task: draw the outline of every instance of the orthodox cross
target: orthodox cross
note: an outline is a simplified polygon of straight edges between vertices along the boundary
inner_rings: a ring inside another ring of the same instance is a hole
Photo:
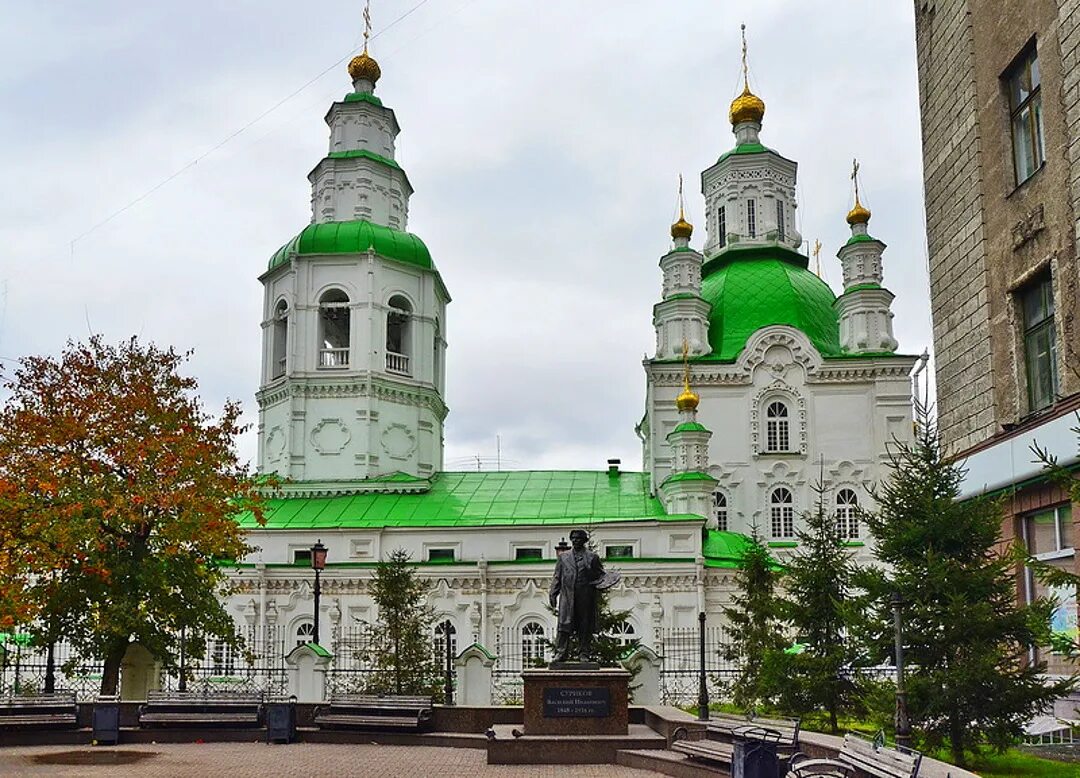
[[[820,240],[816,239],[812,253],[815,260],[815,273],[820,278],[821,276],[820,253],[822,246]]]
[[[688,357],[689,355],[688,342],[684,337],[683,341],[682,352],[682,356],[684,364],[684,387],[688,392],[690,388],[690,369]]]
[[[740,25],[742,44],[742,68],[744,79],[744,88],[749,89],[748,82],[747,45],[745,31],[746,25],[744,23]]]
[[[370,0],[366,0],[363,15],[365,26],[363,35],[364,39],[364,46],[363,50],[365,54],[368,52],[368,43],[371,32],[370,3]]]
[[[859,196],[858,179],[857,177],[859,169],[859,165],[857,159],[853,159],[851,178],[854,184],[855,203],[859,205]]]
[[[678,197],[679,203],[679,219],[684,220],[684,206],[683,183],[683,177],[680,172],[679,177]]]

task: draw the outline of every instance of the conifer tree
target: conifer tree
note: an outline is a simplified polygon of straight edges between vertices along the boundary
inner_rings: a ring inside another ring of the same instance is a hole
[[[430,586],[416,575],[416,571],[409,563],[410,555],[402,549],[394,549],[386,560],[378,562],[371,586],[371,594],[378,610],[378,618],[366,658],[373,663],[376,669],[368,683],[369,691],[381,693],[439,695],[441,680],[432,641],[433,612],[424,600]]]
[[[1073,680],[1047,681],[1044,664],[1028,662],[1028,651],[1044,639],[1053,604],[1041,598],[1029,605],[1017,603],[1013,556],[1001,550],[1001,504],[988,496],[959,500],[963,470],[942,458],[935,428],[922,412],[914,443],[895,443],[890,454],[891,476],[875,494],[879,509],[864,518],[877,542],[877,558],[888,567],[864,570],[871,618],[870,626],[880,658],[887,654],[893,638],[888,598],[898,592],[903,601],[903,634],[910,719],[929,749],[948,745],[955,763],[963,766],[966,754],[985,744],[1004,749],[1019,735],[1023,724],[1073,687]]]
[[[727,640],[721,652],[725,659],[736,664],[738,669],[735,679],[730,683],[729,690],[736,705],[749,710],[773,698],[773,691],[763,673],[765,656],[771,652],[781,650],[784,644],[780,619],[780,605],[776,593],[780,572],[754,527],[750,540],[743,552],[735,579],[736,592],[732,597],[731,605],[723,609],[728,625]]]
[[[766,658],[766,676],[774,680],[781,708],[802,713],[821,710],[828,714],[831,731],[839,732],[838,715],[856,703],[857,689],[848,672],[856,660],[858,652],[848,634],[851,605],[849,598],[856,569],[849,549],[845,546],[846,536],[835,514],[826,510],[824,485],[820,481],[813,487],[816,495],[814,509],[804,514],[805,529],[798,530],[799,549],[785,562],[784,593],[780,599],[780,616],[793,632],[800,647],[798,653],[788,650],[771,652]]]

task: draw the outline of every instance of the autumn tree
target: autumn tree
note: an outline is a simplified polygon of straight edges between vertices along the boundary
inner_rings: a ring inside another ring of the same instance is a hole
[[[47,642],[62,633],[80,652],[104,659],[101,693],[116,693],[121,662],[130,643],[140,643],[168,667],[174,667],[181,628],[234,641],[234,627],[221,598],[226,577],[220,561],[240,558],[250,551],[234,515],[250,510],[261,522],[264,504],[253,474],[238,460],[232,443],[242,429],[239,403],[228,401],[216,419],[206,412],[196,395],[197,381],[178,372],[188,356],[130,340],[112,346],[96,336],[85,343],[69,342],[60,357],[26,357],[3,383],[8,396],[0,412],[0,625],[28,624]]]

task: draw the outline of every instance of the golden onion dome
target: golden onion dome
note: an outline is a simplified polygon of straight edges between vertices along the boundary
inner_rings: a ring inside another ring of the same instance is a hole
[[[679,411],[689,411],[696,410],[700,400],[700,396],[693,392],[687,384],[676,399],[676,406]]]
[[[365,80],[375,84],[381,75],[381,70],[376,60],[369,55],[366,50],[351,60],[348,66],[348,73],[353,80]]]
[[[748,84],[744,84],[744,90],[731,104],[729,111],[729,118],[732,126],[747,122],[761,123],[765,110],[765,105],[763,101],[749,90]]]
[[[679,218],[676,222],[672,224],[670,231],[672,238],[676,239],[683,238],[688,240],[692,237],[693,225],[686,220],[682,213]]]
[[[861,224],[865,224],[871,219],[871,211],[864,206],[857,199],[854,206],[847,215],[846,220],[849,225]]]

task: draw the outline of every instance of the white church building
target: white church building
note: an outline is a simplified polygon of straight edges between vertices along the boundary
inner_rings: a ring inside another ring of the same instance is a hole
[[[239,625],[301,641],[311,636],[313,605],[310,548],[318,539],[330,549],[322,579],[320,622],[323,635],[375,618],[367,587],[376,563],[393,549],[404,548],[433,585],[430,602],[439,621],[450,618],[457,650],[476,642],[497,656],[513,640],[528,658],[555,624],[546,593],[559,541],[574,527],[589,527],[600,553],[623,574],[611,605],[631,613],[622,630],[653,646],[664,629],[694,626],[702,610],[717,624],[746,535],[755,529],[780,558],[795,546],[801,513],[813,507],[812,486],[823,472],[825,493],[858,555],[871,552],[853,508],[870,503],[869,488],[883,476],[889,441],[912,437],[910,372],[917,358],[896,354],[889,291],[882,286],[882,243],[866,232],[871,213],[857,202],[847,217],[852,236],[840,250],[844,289],[838,297],[809,267],[795,223],[797,164],[760,143],[765,104],[746,87],[730,108],[735,144],[701,175],[707,216],[701,249],[691,247],[693,228],[683,217],[671,227],[672,248],[660,258],[661,295],[653,310],[656,354],[645,362],[645,411],[637,427],[642,443],[643,471],[627,473],[617,462],[600,471],[445,472],[443,465],[444,383],[450,294],[424,241],[408,232],[409,178],[395,159],[398,118],[374,93],[380,67],[366,51],[348,64],[353,90],[329,108],[330,149],[310,173],[312,221],[273,255],[259,279],[264,288],[262,373],[258,393],[258,466],[287,480],[271,503],[265,527],[242,517],[256,551],[233,567],[229,608]]]

